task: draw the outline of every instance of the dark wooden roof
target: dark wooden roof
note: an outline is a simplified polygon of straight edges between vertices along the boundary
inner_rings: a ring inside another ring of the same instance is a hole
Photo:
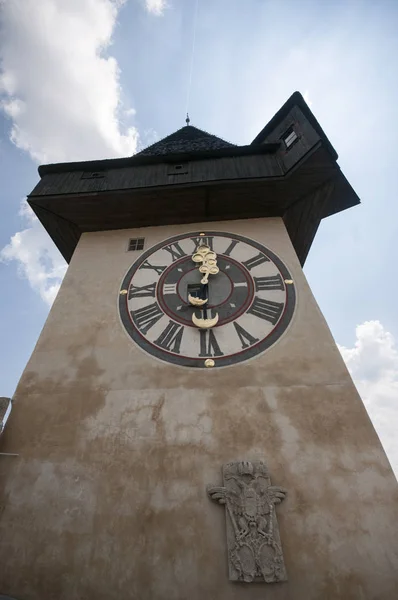
[[[105,171],[143,165],[149,165],[159,163],[174,163],[178,162],[191,161],[214,158],[233,157],[263,154],[274,154],[280,146],[279,142],[274,142],[257,145],[251,145],[238,146],[233,144],[223,147],[211,149],[193,149],[189,146],[183,147],[178,151],[167,154],[145,154],[141,152],[129,157],[113,159],[102,159],[98,160],[48,164],[39,166],[38,171],[41,178],[49,174],[79,171],[86,172]]]
[[[155,143],[138,153],[137,156],[152,156],[201,151],[218,150],[224,148],[233,147],[234,145],[191,125],[187,125],[170,135]]]
[[[39,167],[40,181],[28,198],[29,203],[66,260],[70,260],[81,234],[87,232],[161,225],[273,216],[282,217],[300,261],[304,263],[321,219],[360,203],[359,199],[337,164],[337,154],[301,95],[296,91],[248,146],[236,146],[190,125],[184,127],[132,157],[106,160],[54,164]],[[283,141],[283,135],[293,122],[298,138],[290,149]]]
[[[296,91],[290,97],[273,117],[254,139],[251,144],[255,145],[262,144],[268,137],[279,123],[288,115],[292,108],[296,106],[300,108],[306,118],[322,140],[330,152],[334,160],[338,160],[338,155],[316,118],[308,106],[300,92]]]

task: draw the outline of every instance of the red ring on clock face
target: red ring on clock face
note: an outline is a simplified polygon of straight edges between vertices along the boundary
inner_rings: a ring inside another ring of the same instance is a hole
[[[217,264],[220,270],[216,276],[209,275],[208,294],[209,299],[206,308],[215,310],[219,316],[217,327],[224,325],[236,319],[246,311],[252,302],[254,294],[254,288],[253,281],[248,271],[240,264],[231,258],[220,255],[217,259]],[[190,256],[181,259],[168,267],[159,280],[156,291],[156,297],[164,313],[174,320],[184,325],[193,327],[192,318],[192,307],[188,302],[189,286],[200,285],[200,281],[203,276],[194,265]],[[175,294],[170,292],[175,289]]]
[[[156,358],[179,366],[204,368],[209,357],[216,367],[230,366],[250,359],[262,353],[278,341],[291,322],[295,310],[296,294],[291,274],[286,266],[274,252],[256,241],[240,235],[216,231],[207,231],[204,238],[200,232],[181,234],[163,241],[143,252],[126,273],[121,284],[119,299],[119,309],[121,321],[126,332],[133,341],[146,352]],[[202,275],[192,259],[192,255],[203,240],[216,254],[219,273],[209,276],[208,296],[209,300],[206,311],[189,305],[187,297],[191,285],[203,292],[200,282]],[[213,319],[216,313],[220,319],[212,329],[201,328],[191,320],[194,313],[198,319]]]

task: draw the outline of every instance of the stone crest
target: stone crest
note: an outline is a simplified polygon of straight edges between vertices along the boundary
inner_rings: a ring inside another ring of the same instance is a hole
[[[274,583],[287,580],[275,510],[275,505],[280,503],[285,497],[287,491],[279,486],[272,486],[267,468],[263,461],[240,461],[223,464],[223,486],[208,485],[207,492],[210,498],[225,506],[226,510],[227,543],[228,547],[229,571],[229,579],[234,581]]]

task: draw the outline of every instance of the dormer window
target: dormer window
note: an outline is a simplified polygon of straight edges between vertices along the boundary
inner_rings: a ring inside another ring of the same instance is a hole
[[[282,136],[282,138],[285,144],[286,149],[288,149],[298,140],[298,136],[294,128],[294,126],[291,126]]]

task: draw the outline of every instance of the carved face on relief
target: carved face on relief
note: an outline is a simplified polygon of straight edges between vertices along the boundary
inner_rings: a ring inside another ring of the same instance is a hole
[[[295,305],[295,291],[291,276],[286,267],[276,255],[261,244],[239,235],[213,231],[180,235],[164,241],[143,253],[126,274],[120,290],[119,307],[122,322],[129,336],[144,350],[155,357],[174,364],[190,367],[221,367],[241,362],[262,353],[277,341],[290,323]]]

